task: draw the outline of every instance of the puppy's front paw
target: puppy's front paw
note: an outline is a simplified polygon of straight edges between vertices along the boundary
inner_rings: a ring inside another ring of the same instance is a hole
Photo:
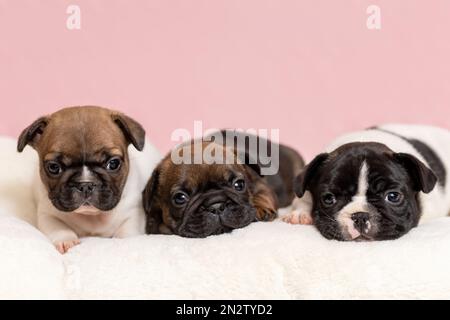
[[[312,225],[313,221],[311,215],[307,212],[295,210],[293,210],[288,214],[282,217],[282,221],[286,222],[287,223],[293,224]]]
[[[67,252],[73,247],[80,244],[80,240],[78,239],[74,239],[76,240],[70,240],[58,241],[54,243],[54,244],[56,248],[61,254],[65,254]]]
[[[273,209],[269,208],[257,208],[257,214],[256,212],[257,220],[260,221],[272,221],[277,218],[277,211]]]

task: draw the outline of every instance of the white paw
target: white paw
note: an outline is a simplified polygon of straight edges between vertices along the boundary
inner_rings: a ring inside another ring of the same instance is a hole
[[[313,221],[311,215],[308,213],[303,211],[293,210],[288,214],[282,217],[282,221],[286,222],[287,223],[293,224],[312,225]]]
[[[58,241],[54,243],[54,244],[56,248],[61,254],[65,254],[67,252],[73,247],[80,244],[80,240],[78,239],[74,239],[76,240],[72,240]]]

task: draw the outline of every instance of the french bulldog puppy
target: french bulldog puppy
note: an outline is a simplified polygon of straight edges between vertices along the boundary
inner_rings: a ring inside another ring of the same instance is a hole
[[[286,222],[307,224],[312,222],[326,238],[346,241],[353,240],[386,240],[399,238],[421,222],[436,217],[447,216],[450,212],[450,197],[449,180],[447,174],[450,164],[450,131],[435,127],[411,125],[385,125],[364,131],[351,133],[339,138],[330,145],[325,152],[319,155],[310,163],[295,180],[295,192],[300,199],[294,200],[292,212],[283,218]]]
[[[65,253],[72,247],[80,243],[80,237],[90,236],[111,237],[126,237],[145,233],[145,216],[142,204],[141,195],[151,171],[160,159],[158,152],[145,141],[145,132],[139,123],[124,114],[101,107],[85,106],[67,108],[38,119],[23,131],[19,138],[17,149],[21,153],[28,144],[37,151],[39,158],[39,165],[36,169],[35,193],[37,209],[37,226],[54,244],[61,253]]]
[[[184,237],[199,238],[229,232],[235,229],[244,227],[255,221],[273,221],[277,216],[277,209],[289,205],[295,196],[293,190],[293,179],[300,171],[303,165],[303,161],[300,155],[289,147],[273,144],[269,140],[237,132],[231,132],[239,139],[243,138],[256,139],[260,146],[265,145],[269,150],[272,160],[276,158],[277,165],[274,172],[263,173],[266,162],[262,163],[259,151],[244,145],[226,139],[225,143],[219,143],[215,140],[209,141],[193,140],[175,149],[162,160],[155,170],[143,193],[143,199],[147,217],[147,233],[177,234]],[[225,163],[174,163],[172,155],[176,154],[184,157],[189,152],[188,159],[195,157],[195,142],[200,144],[200,153],[208,149],[214,149],[216,155],[221,154],[233,161]],[[219,133],[224,137],[232,131],[223,131]],[[236,160],[242,155],[244,162]]]

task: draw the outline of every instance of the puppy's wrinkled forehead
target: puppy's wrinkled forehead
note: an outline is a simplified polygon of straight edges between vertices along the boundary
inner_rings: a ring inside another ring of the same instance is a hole
[[[197,191],[217,186],[238,177],[243,179],[245,172],[244,165],[235,163],[228,164],[204,163],[195,164],[192,157],[191,163],[174,164],[169,155],[164,161],[161,172],[161,178],[164,182],[164,186],[178,187],[190,191]],[[225,155],[231,156],[236,160],[236,156],[233,151],[222,146],[215,145],[216,150],[221,152]],[[194,152],[194,147],[192,144],[190,151],[185,144],[184,149],[179,149],[179,155],[183,156],[185,152]],[[209,145],[211,145],[211,143],[206,142],[202,144],[202,150]]]
[[[361,171],[365,166],[368,174],[388,177],[396,174],[399,170],[394,170],[392,163],[392,151],[384,145],[376,143],[353,143],[355,144],[346,145],[332,152],[326,164],[323,169],[324,174],[321,183],[329,184],[339,189],[346,190],[351,193],[356,193],[361,176]]]
[[[46,129],[43,133],[43,137],[40,147],[41,151],[46,154],[55,154],[60,153],[69,157],[84,156],[101,156],[102,153],[115,154],[121,157],[127,148],[126,139],[118,126],[112,121],[111,112],[106,109],[94,107],[89,107],[81,109],[75,107],[62,110],[53,114]]]
[[[218,187],[236,178],[244,178],[244,170],[241,165],[215,164],[178,164],[174,165],[171,165],[169,169],[165,173],[167,184],[165,185],[183,189],[191,192],[195,192],[211,188]]]

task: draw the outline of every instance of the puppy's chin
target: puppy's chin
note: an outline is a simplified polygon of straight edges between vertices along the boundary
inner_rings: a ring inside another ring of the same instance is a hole
[[[329,218],[325,218],[318,216],[315,220],[315,224],[320,233],[326,238],[330,240],[363,242],[374,241],[394,240],[401,237],[409,231],[413,227],[407,227],[387,222],[382,220],[377,222],[372,221],[372,230],[367,233],[361,233],[352,226],[348,224],[342,225],[336,221]]]
[[[241,206],[236,206],[219,215],[212,213],[199,210],[192,213],[189,213],[177,229],[175,233],[183,237],[192,238],[205,238],[209,236],[232,232],[233,230],[245,227],[256,220],[256,209],[249,205],[243,205]]]
[[[375,239],[374,237],[364,234],[362,234],[356,231],[357,232],[351,232],[351,233],[345,230],[328,226],[323,226],[318,228],[320,233],[326,238],[329,240],[346,241],[364,242],[368,241],[381,240],[383,239]]]
[[[98,205],[94,202],[95,203],[85,203],[85,201],[79,202],[64,202],[57,198],[49,198],[51,202],[55,208],[62,212],[69,213],[75,213],[87,215],[94,215],[98,214],[102,212],[107,212],[113,210],[119,202],[111,202],[106,204]]]
[[[77,209],[72,212],[75,213],[83,215],[89,215],[94,216],[102,213],[104,212],[95,207],[91,205],[82,205]]]

